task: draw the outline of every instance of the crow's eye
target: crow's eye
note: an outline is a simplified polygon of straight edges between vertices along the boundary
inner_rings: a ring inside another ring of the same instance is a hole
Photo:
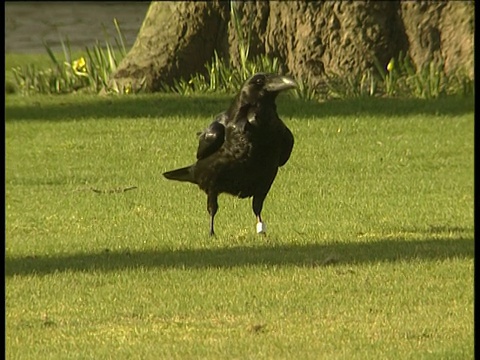
[[[259,76],[255,79],[254,80],[254,84],[255,84],[259,86],[263,86],[265,83],[265,77],[263,76]]]

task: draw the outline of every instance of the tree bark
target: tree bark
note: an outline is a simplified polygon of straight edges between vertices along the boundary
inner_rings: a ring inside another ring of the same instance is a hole
[[[408,55],[418,68],[430,61],[443,59],[447,73],[462,67],[473,80],[474,1],[449,1],[441,2],[419,1],[393,1],[389,2],[369,1],[302,1],[280,2],[255,1],[239,2],[209,1],[205,2],[152,2],[136,41],[132,48],[112,77],[121,85],[126,83],[137,89],[144,78],[146,91],[156,91],[182,77],[186,79],[197,72],[205,75],[205,64],[213,58],[214,51],[235,66],[240,65],[239,54],[241,39],[235,30],[231,6],[235,8],[245,38],[251,30],[250,57],[262,54],[280,59],[281,70],[314,86],[319,84],[327,74],[357,75],[374,68],[375,59],[385,66],[392,57],[398,57],[400,51]]]
[[[225,28],[227,21],[225,17],[228,12],[227,6],[218,2],[153,2],[150,6],[136,40],[132,48],[112,76],[120,86],[130,86],[135,89],[143,82],[146,89],[150,91],[159,91],[163,84],[171,85],[174,80],[204,71],[204,64],[211,60],[214,49],[221,48],[222,43],[226,43]]]
[[[474,61],[474,50],[473,46],[474,34],[474,1],[458,1],[436,2],[421,1],[417,2],[405,1],[401,3],[401,15],[409,45],[409,54],[416,66],[420,67],[432,60],[438,61],[442,58],[445,63],[445,69],[447,73],[463,68],[471,79],[473,79]]]

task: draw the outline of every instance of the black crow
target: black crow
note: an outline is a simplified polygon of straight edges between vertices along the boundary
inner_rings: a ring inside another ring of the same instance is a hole
[[[241,198],[253,197],[252,205],[257,221],[257,233],[265,233],[265,226],[260,217],[264,201],[276,176],[279,167],[284,165],[289,159],[294,143],[293,135],[277,114],[275,100],[279,92],[297,87],[295,81],[288,77],[273,74],[257,73],[245,82],[228,110],[218,115],[215,119],[203,132],[199,133],[199,143],[197,151],[197,161],[193,165],[163,173],[167,179],[190,182],[198,185],[207,195],[207,209],[210,215],[210,235],[214,235],[214,218],[218,208],[217,198],[220,193],[228,193]]]

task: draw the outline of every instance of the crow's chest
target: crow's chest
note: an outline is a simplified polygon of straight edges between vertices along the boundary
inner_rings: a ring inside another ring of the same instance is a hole
[[[258,167],[261,163],[265,166],[278,166],[277,159],[280,145],[279,136],[275,131],[270,131],[253,129],[253,130],[247,132],[231,131],[227,132],[224,147],[224,154],[229,158],[232,163],[237,163],[246,165],[251,164]]]

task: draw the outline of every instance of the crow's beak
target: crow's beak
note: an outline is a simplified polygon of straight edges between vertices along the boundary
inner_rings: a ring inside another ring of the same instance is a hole
[[[292,79],[286,76],[274,75],[272,76],[267,78],[265,86],[265,89],[269,92],[279,92],[281,91],[290,89],[295,88],[298,86],[296,82]]]

